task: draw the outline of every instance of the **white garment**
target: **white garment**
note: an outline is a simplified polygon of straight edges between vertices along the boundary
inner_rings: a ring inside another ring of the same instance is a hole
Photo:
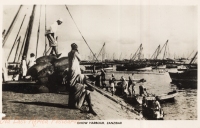
[[[124,91],[127,95],[128,93],[128,82],[126,81],[122,81],[123,92]]]
[[[35,59],[36,61],[35,57],[30,57],[29,61],[28,62],[28,68],[32,67],[35,63],[36,65]]]
[[[80,65],[79,59],[80,61],[81,59],[80,58],[80,54],[77,52],[73,50],[72,51],[68,53],[69,60],[68,58],[69,64],[69,70],[71,70],[75,72],[75,74],[81,74]]]
[[[22,75],[25,76],[26,76],[27,72],[27,69],[26,60],[22,60]]]
[[[114,83],[112,81],[111,86],[111,91],[113,91],[114,93],[115,88],[114,87]]]
[[[55,22],[47,29],[46,34],[53,33],[54,33],[54,37],[56,37],[57,27],[58,29],[58,24],[59,23]]]

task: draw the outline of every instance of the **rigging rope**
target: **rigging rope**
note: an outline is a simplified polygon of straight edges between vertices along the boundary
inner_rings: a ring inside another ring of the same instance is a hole
[[[18,63],[20,60],[20,58],[22,55],[23,48],[26,40],[27,35],[29,28],[29,23],[28,23],[26,31],[24,38],[23,43],[21,47],[20,53],[18,57]],[[29,21],[30,23],[30,20]]]
[[[47,48],[46,50],[47,46],[46,36],[45,38],[45,50],[43,54],[43,56],[46,56],[47,50],[46,52]],[[45,34],[46,32],[46,4],[45,6]]]
[[[89,46],[87,42],[80,31],[73,18],[67,6],[68,5],[65,5],[67,10],[69,13],[69,14],[76,26],[83,39],[90,50],[97,61],[99,60],[97,58]]]
[[[3,39],[6,31],[5,29],[4,29],[2,33],[2,34]]]
[[[22,26],[25,18],[26,16],[25,14],[24,17],[18,32],[13,45],[10,52],[8,57],[7,60],[8,61],[12,52],[13,49],[16,43],[16,41]]]
[[[41,5],[40,7],[40,11],[39,22],[38,29],[37,38],[36,51],[36,59],[37,57],[38,44],[40,31],[40,23],[41,11]]]
[[[20,42],[21,37],[21,35],[17,41],[18,43],[16,50],[14,60],[13,62],[15,63],[16,58],[18,53],[18,50]]]
[[[21,4],[14,18],[13,19],[13,20],[6,33],[4,37],[3,43],[3,47],[5,45],[7,38],[10,33],[10,29],[11,30],[13,25],[14,25],[15,22],[20,10],[22,6]]]
[[[97,57],[98,58],[102,51],[105,45],[105,43],[104,43]]]
[[[32,13],[30,17],[29,28],[26,41],[24,48],[23,55],[24,56],[28,57],[27,56],[28,50],[29,48],[30,40],[32,32],[33,22],[34,22],[35,10],[35,6],[37,5],[33,5],[33,8]]]
[[[142,45],[141,43],[140,45],[136,52],[135,53],[130,61],[132,60],[133,61],[134,61],[138,54],[138,51],[141,49]]]
[[[167,39],[167,42],[165,44],[165,49],[163,57],[164,60],[166,53],[166,49],[168,41]]]

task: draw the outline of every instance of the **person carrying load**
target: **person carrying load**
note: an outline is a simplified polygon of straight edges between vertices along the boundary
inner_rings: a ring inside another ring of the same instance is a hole
[[[58,54],[57,45],[58,47],[57,38],[56,32],[57,32],[58,25],[61,25],[63,21],[63,20],[61,17],[60,19],[53,23],[46,31],[45,35],[47,38],[49,42],[49,46],[51,47],[51,51],[50,54],[54,54],[52,53],[55,52],[57,58],[58,58],[62,55],[60,54],[62,53]]]

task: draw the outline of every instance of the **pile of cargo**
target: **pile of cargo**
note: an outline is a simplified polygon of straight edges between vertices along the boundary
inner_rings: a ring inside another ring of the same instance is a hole
[[[27,75],[31,76],[32,78],[36,80],[38,87],[39,91],[42,92],[46,92],[53,91],[56,87],[57,86],[62,84],[63,80],[63,78],[66,73],[63,73],[67,71],[68,67],[68,57],[64,57],[57,59],[56,56],[50,55],[48,56],[43,56],[37,59],[36,60],[36,64],[29,69],[27,73]]]

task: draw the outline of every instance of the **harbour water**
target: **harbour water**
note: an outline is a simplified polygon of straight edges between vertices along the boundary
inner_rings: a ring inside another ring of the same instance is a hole
[[[177,87],[178,93],[179,94],[175,97],[175,101],[173,102],[167,103],[162,103],[161,105],[164,111],[165,115],[164,119],[167,120],[197,120],[197,89],[178,89]],[[134,76],[135,79],[141,79],[143,78],[147,81],[143,84],[147,89],[148,93],[152,93],[153,94],[158,95],[172,91],[173,88],[176,88],[176,85],[174,85],[170,84],[171,80],[169,75],[168,72],[159,73],[159,71],[152,71],[154,72],[149,72],[135,73]],[[128,72],[124,71],[126,72],[114,72],[116,80],[117,79],[118,81],[123,75],[128,81],[128,76],[131,76],[132,72]],[[139,91],[139,83],[137,83],[135,87],[136,92],[138,95]],[[107,72],[107,77],[111,76],[112,72]],[[134,106],[137,107],[139,106]]]

